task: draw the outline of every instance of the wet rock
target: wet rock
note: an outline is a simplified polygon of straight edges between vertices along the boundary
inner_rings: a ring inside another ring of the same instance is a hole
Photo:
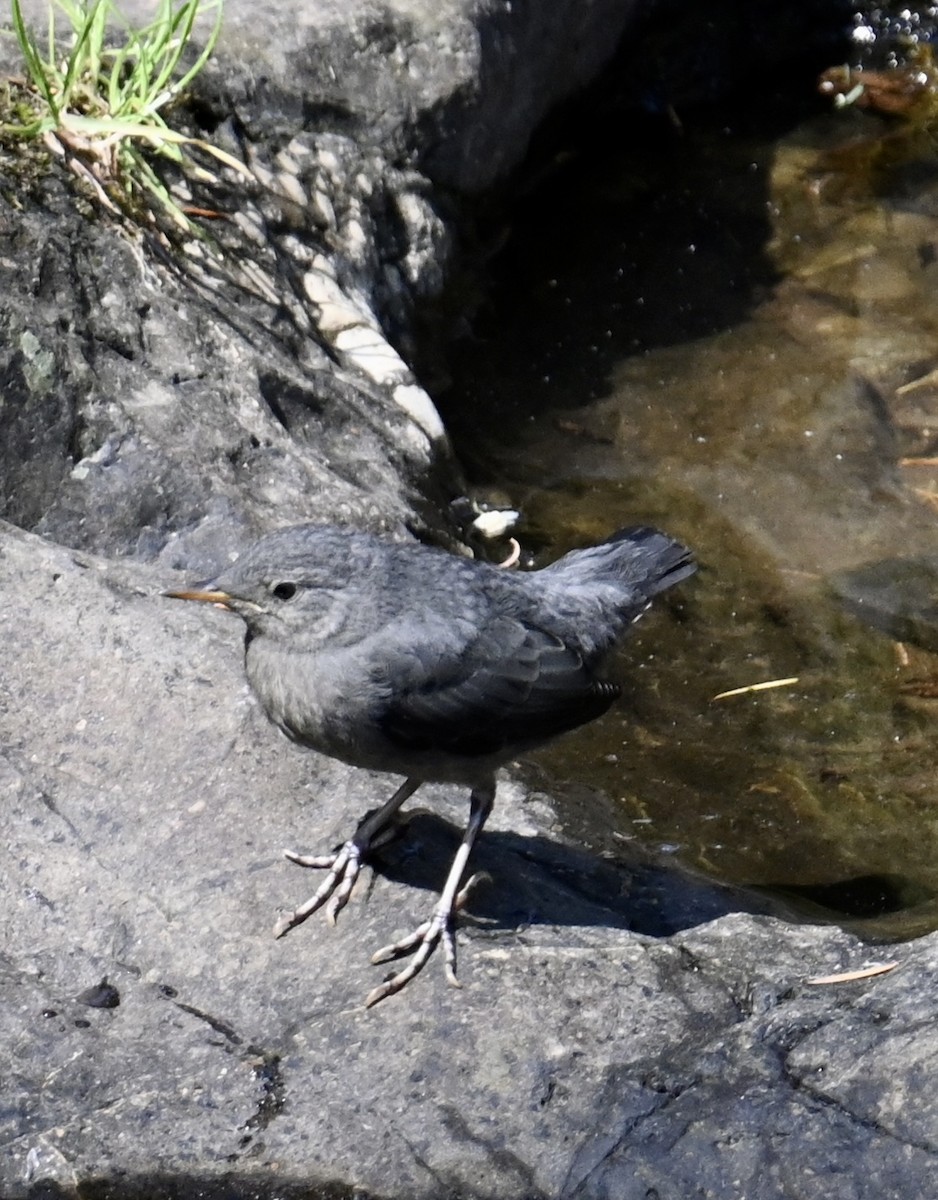
[[[905,1116],[890,1100],[936,1053],[926,1009],[938,965],[938,938],[873,953],[847,933],[738,912],[743,894],[717,888],[680,897],[667,874],[595,858],[544,832],[546,812],[516,785],[505,784],[476,862],[494,881],[473,898],[459,938],[462,990],[450,989],[432,962],[410,994],[366,1012],[360,1005],[377,974],[368,952],[426,912],[458,834],[466,797],[440,787],[357,893],[335,929],[315,920],[279,942],[270,933],[277,911],[307,894],[309,877],[279,857],[280,845],[332,846],[382,794],[388,780],[345,768],[288,744],[262,719],[243,681],[239,627],[221,612],[182,610],[158,595],[166,570],[86,556],[4,526],[0,535],[3,629],[16,631],[17,652],[2,675],[4,841],[0,901],[7,918],[0,986],[0,1041],[12,1050],[2,1111],[1,1189],[11,1200],[92,1180],[99,1196],[175,1196],[225,1185],[233,1195],[287,1195],[302,1186],[377,1195],[547,1197],[686,1195],[692,1173],[719,1195],[737,1178],[770,1200],[829,1159],[822,1195],[876,1197],[916,1194],[938,1118],[928,1094]],[[905,964],[890,975],[831,988],[805,982],[883,956]],[[121,1005],[104,1014],[63,1001],[85,989],[90,975],[121,991]],[[54,678],[34,665],[55,661]],[[784,1169],[775,1147],[786,1136]]]
[[[106,977],[100,983],[91,987],[84,989],[76,998],[78,1002],[92,1008],[117,1008],[120,1003],[120,994],[117,988],[109,984]]]

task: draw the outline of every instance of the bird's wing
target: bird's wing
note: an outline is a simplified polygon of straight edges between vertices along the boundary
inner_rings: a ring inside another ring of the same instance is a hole
[[[491,622],[459,655],[442,661],[427,661],[424,671],[405,690],[394,693],[380,719],[384,733],[397,745],[414,750],[436,750],[467,757],[493,755],[510,748],[521,750],[593,719],[608,709],[620,690],[613,684],[597,680],[578,654],[553,635],[513,617],[501,617]]]

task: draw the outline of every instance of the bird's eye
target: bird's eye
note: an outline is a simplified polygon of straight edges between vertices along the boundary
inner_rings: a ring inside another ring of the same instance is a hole
[[[296,594],[297,586],[294,582],[281,582],[272,587],[272,592],[273,596],[282,601],[288,601]]]

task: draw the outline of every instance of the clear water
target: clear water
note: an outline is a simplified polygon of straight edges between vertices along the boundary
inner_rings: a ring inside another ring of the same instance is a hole
[[[482,493],[491,488],[525,512],[524,541],[547,557],[631,523],[655,523],[689,543],[700,557],[701,572],[648,617],[616,663],[626,697],[608,717],[539,754],[538,765],[571,800],[564,812],[571,829],[606,851],[632,842],[725,880],[786,891],[806,910],[886,938],[938,928],[938,571],[938,375],[938,212],[938,141],[926,132],[849,110],[811,118],[783,134],[743,128],[739,121],[686,123],[638,151],[570,164],[515,210],[510,241],[496,262],[494,295],[454,354],[454,384],[440,401],[460,453]],[[615,829],[589,824],[591,789],[616,801]],[[792,676],[797,684],[715,701],[724,690]]]

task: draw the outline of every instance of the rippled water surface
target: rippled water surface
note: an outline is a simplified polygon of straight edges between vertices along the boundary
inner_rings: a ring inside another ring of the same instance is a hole
[[[700,557],[701,573],[658,606],[620,657],[625,699],[608,717],[540,754],[538,764],[571,795],[570,826],[608,850],[632,841],[726,880],[782,890],[809,911],[884,936],[913,934],[938,925],[938,140],[874,115],[849,110],[812,118],[781,134],[747,131],[735,122],[685,123],[624,158],[573,162],[515,212],[512,239],[495,264],[495,295],[455,354],[455,383],[441,401],[458,447],[479,486],[496,488],[525,513],[524,543],[548,557],[628,523],[653,522],[688,542]],[[579,826],[574,798],[585,789],[599,790],[615,802],[614,830]],[[725,690],[794,676],[786,687],[715,700]]]

